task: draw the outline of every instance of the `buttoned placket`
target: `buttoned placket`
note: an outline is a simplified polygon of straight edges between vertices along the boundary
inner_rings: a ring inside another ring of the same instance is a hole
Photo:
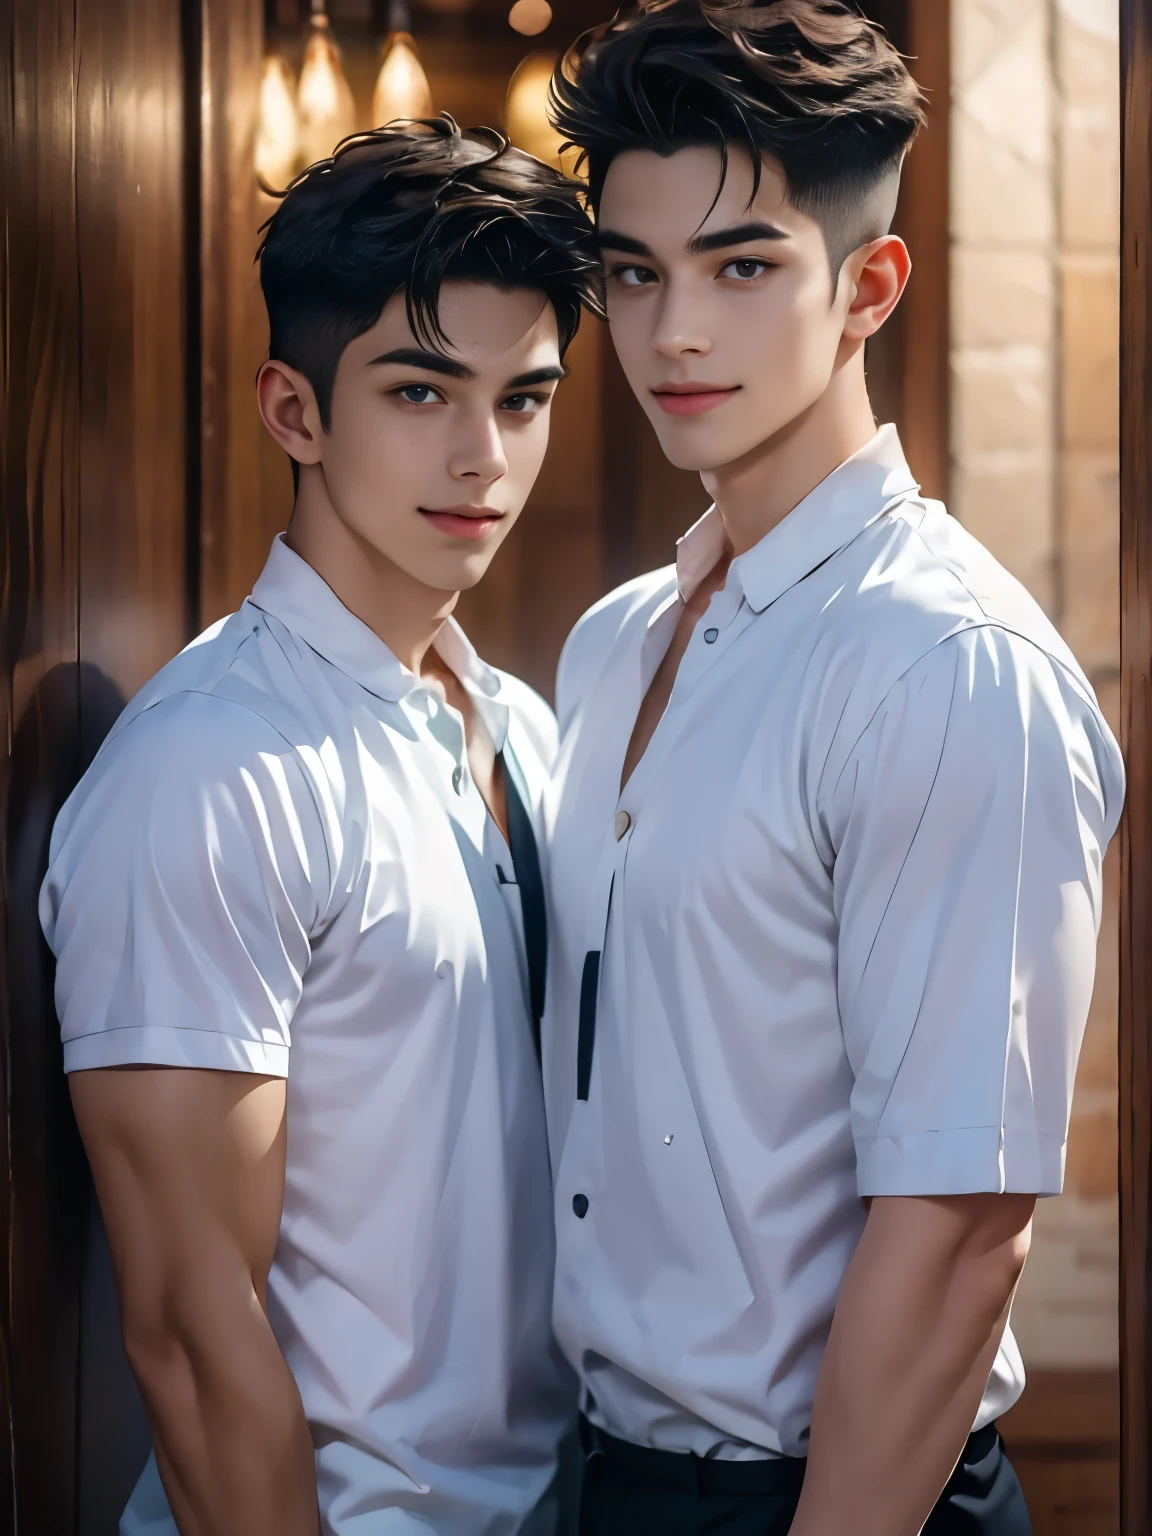
[[[733,640],[758,616],[745,600],[738,570],[733,566],[723,587],[714,594],[705,613],[697,622],[680,663],[668,703],[641,758],[618,797],[613,819],[605,834],[591,890],[587,947],[581,980],[577,1056],[577,1100],[586,1101],[590,1093],[602,967],[616,889],[622,891],[633,834],[651,790],[680,733],[687,704],[707,674],[727,652]],[[639,709],[675,631],[676,593],[659,606],[648,621],[639,657]],[[662,626],[668,629],[666,640],[660,633]]]

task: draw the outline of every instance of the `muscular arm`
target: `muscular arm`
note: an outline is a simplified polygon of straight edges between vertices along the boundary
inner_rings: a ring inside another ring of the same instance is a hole
[[[958,1460],[978,1410],[1007,1319],[1011,1298],[1026,1259],[1034,1197],[989,1194],[935,1198],[877,1198],[872,1202],[865,1230],[843,1282],[816,1391],[805,1487],[790,1536],[917,1536]]]
[[[265,1289],[282,1213],[285,1158],[285,1084],[281,1079],[218,1071],[141,1068],[85,1071],[70,1076],[73,1103],[94,1176],[115,1268],[126,1349],[146,1404],[161,1477],[181,1536],[314,1536],[319,1531],[313,1450],[296,1383],[276,1343],[265,1313]]]

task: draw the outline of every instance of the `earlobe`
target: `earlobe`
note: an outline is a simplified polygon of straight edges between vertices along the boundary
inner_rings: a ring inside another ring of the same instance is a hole
[[[844,335],[851,340],[862,341],[877,332],[895,309],[906,287],[911,271],[911,259],[905,243],[897,236],[889,235],[872,242],[855,255],[860,267],[856,279],[856,292],[848,312]]]
[[[323,431],[314,390],[305,375],[278,360],[270,360],[263,365],[258,375],[256,386],[258,406],[264,425],[276,442],[299,464],[318,463],[322,455]]]

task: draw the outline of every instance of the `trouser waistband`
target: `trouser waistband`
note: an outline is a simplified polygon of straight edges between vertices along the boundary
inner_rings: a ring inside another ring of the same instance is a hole
[[[638,1446],[610,1435],[582,1416],[580,1430],[590,1475],[604,1475],[638,1483],[683,1489],[702,1495],[745,1497],[781,1495],[798,1492],[803,1481],[806,1458],[772,1457],[748,1461],[720,1460]],[[994,1424],[970,1435],[961,1461],[969,1464],[982,1460],[995,1448],[999,1436]]]

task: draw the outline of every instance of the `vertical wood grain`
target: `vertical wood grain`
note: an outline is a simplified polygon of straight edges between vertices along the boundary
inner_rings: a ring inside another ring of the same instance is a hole
[[[898,228],[913,254],[914,272],[902,301],[902,394],[901,435],[908,458],[927,495],[947,500],[949,492],[950,438],[950,132],[950,5],[947,0],[907,0],[904,48],[911,57],[911,67],[928,97],[928,124],[906,161]]]
[[[61,780],[75,768],[78,706],[73,679],[78,646],[75,594],[78,562],[79,362],[76,343],[80,302],[71,178],[72,75],[75,41],[71,7],[47,3],[38,7],[10,3],[4,10],[3,214],[5,230],[3,280],[4,352],[2,676],[5,722],[3,777],[4,1088],[9,1110],[3,1143],[4,1170],[2,1318],[4,1390],[9,1432],[4,1436],[2,1528],[15,1530],[17,1496],[31,1485],[43,1484],[33,1507],[46,1533],[70,1529],[74,1508],[72,1451],[78,1292],[73,1199],[56,1197],[75,1171],[55,1079],[60,1050],[45,1030],[51,976],[34,922],[34,886]],[[50,1484],[45,1476],[52,1440],[62,1434],[66,1455]],[[22,1431],[26,1414],[38,1420],[32,1436]]]
[[[0,1393],[10,1432],[0,1437],[0,1527],[43,1536],[73,1536],[79,1521],[81,1355],[92,1195],[68,1104],[46,947],[39,933],[36,907],[53,817],[127,696],[186,639],[182,60],[179,0],[6,0],[0,10],[0,193],[4,230],[0,296],[3,321],[2,548],[0,687],[5,719],[0,788],[3,804],[3,985],[0,996],[6,1123],[0,1143],[6,1198],[0,1209]],[[114,1330],[114,1314],[95,1321]]]
[[[263,44],[263,0],[189,0],[199,28],[200,107],[198,277],[193,302],[199,305],[199,433],[199,625],[206,625],[239,606],[261,570],[274,534],[286,525],[293,496],[286,457],[267,438],[256,408],[253,380],[267,352],[267,327],[254,259],[260,224],[277,206],[259,192],[254,173],[254,144]]]
[[[1152,1529],[1152,1421],[1152,1338],[1148,1322],[1152,1277],[1152,807],[1152,453],[1152,113],[1152,0],[1121,0],[1122,139],[1121,334],[1121,722],[1129,775],[1127,806],[1121,832],[1120,1117],[1121,1302],[1121,1500],[1123,1536],[1148,1536]]]
[[[913,274],[900,304],[878,335],[869,341],[867,356],[870,393],[879,421],[895,420],[910,464],[926,494],[948,500],[950,471],[950,218],[950,0],[865,0],[864,12],[883,27],[892,43],[907,59],[910,69],[927,95],[927,124],[906,158],[894,230],[910,246]]]

